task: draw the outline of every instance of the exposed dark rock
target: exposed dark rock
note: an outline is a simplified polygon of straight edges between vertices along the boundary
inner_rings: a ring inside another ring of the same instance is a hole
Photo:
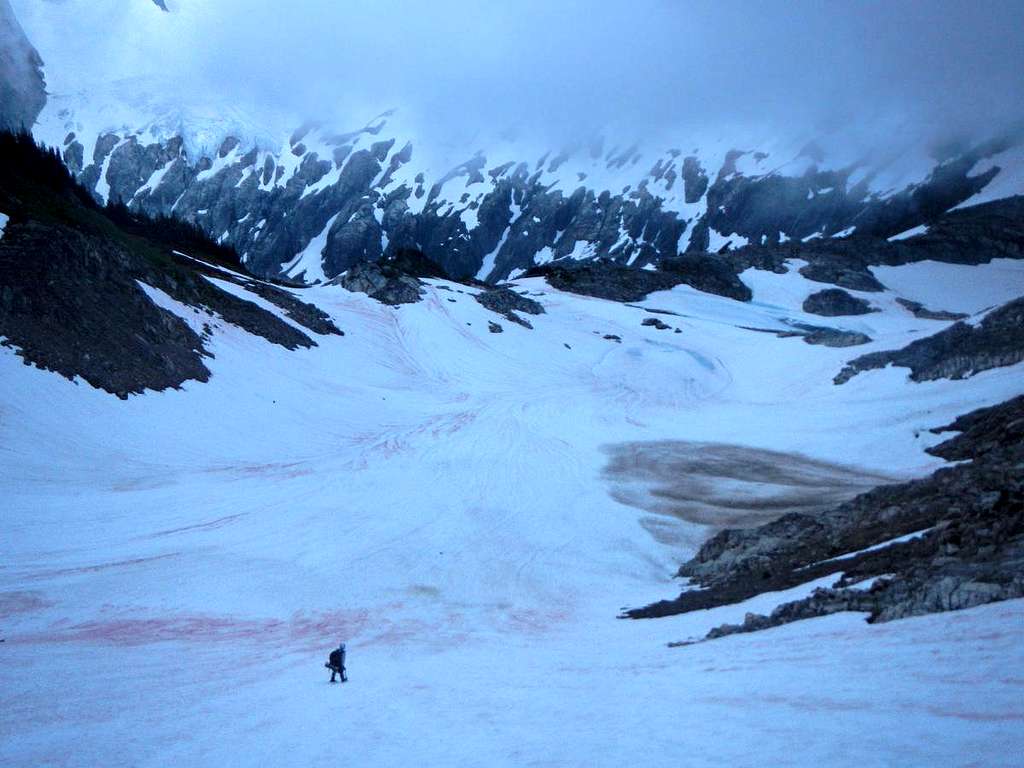
[[[900,350],[876,352],[851,360],[834,379],[835,384],[842,384],[861,372],[885,367],[890,364],[910,368],[910,378],[916,381],[927,381],[941,378],[962,379],[988,369],[1012,365],[1024,359],[1024,297],[1010,302],[991,312],[976,326],[960,322],[932,336],[915,341]]]
[[[683,161],[682,170],[682,176],[684,183],[684,192],[686,204],[692,204],[698,202],[707,191],[709,180],[697,157],[688,155]]]
[[[419,280],[387,265],[370,262],[355,265],[337,280],[343,288],[353,292],[362,292],[383,303],[394,306],[407,303],[416,303],[422,298],[422,292]]]
[[[854,346],[869,343],[872,339],[863,333],[827,327],[816,326],[802,323],[791,322],[792,331],[746,327],[740,326],[747,330],[772,334],[780,338],[801,337],[805,343],[840,348]]]
[[[844,612],[868,613],[868,622],[882,622],[930,613],[965,609],[993,602],[1024,597],[1024,496],[1002,497],[990,520],[953,521],[944,529],[930,536],[928,551],[917,553],[916,563],[903,565],[903,573],[878,578],[867,588],[856,588],[856,582],[844,577],[832,588],[816,588],[809,597],[780,605],[769,615],[747,614],[742,625],[725,624],[710,630],[705,639],[710,640],[734,634],[758,631],[804,619]]]
[[[238,275],[236,276],[226,275],[223,271],[205,268],[203,264],[190,261],[183,264],[211,277],[219,279],[226,279],[245,288],[249,291],[280,307],[290,319],[316,333],[323,335],[345,335],[343,331],[337,327],[327,314],[314,305],[304,302],[288,291],[262,281]]]
[[[491,333],[503,333],[503,327],[499,324],[492,321],[488,321],[488,328]]]
[[[529,270],[527,276],[544,276],[550,285],[559,290],[623,302],[634,302],[646,298],[649,293],[669,289],[683,281],[678,274],[632,268],[608,262],[569,262],[551,264]]]
[[[840,348],[863,345],[872,341],[870,337],[860,332],[829,328],[817,328],[803,335],[803,341],[808,344]]]
[[[650,308],[639,305],[631,304],[625,305],[642,310],[647,313],[679,317],[680,313],[668,310],[654,308]]]
[[[129,231],[120,227],[118,210],[100,211],[82,188],[76,186],[56,157],[35,147],[28,138],[0,134],[0,207],[12,216],[0,245],[0,335],[29,363],[57,372],[70,379],[78,378],[123,398],[132,393],[176,387],[188,380],[206,381],[211,375],[204,363],[203,339],[175,314],[156,305],[139,284],[144,284],[211,318],[217,317],[289,349],[316,345],[309,337],[259,306],[220,289],[204,277],[213,270],[190,260],[173,258],[169,237],[184,231],[190,246],[204,245],[178,222],[136,222]],[[199,254],[214,262],[221,256],[217,245],[207,241],[208,253]],[[217,271],[215,276],[242,284],[245,278]]]
[[[749,267],[783,272],[786,260],[799,259],[808,261],[799,272],[809,279],[849,289],[870,292],[883,291],[884,287],[871,272],[870,267],[876,265],[896,266],[927,260],[961,264],[983,264],[997,258],[1024,258],[1024,196],[1017,196],[940,214],[930,219],[927,233],[910,238],[890,242],[882,237],[861,236],[747,246],[726,254],[737,273]]]
[[[526,297],[506,287],[501,287],[480,292],[473,297],[487,309],[502,315],[511,321],[530,329],[533,325],[517,314],[518,311],[533,315],[544,314],[544,307],[534,300]]]
[[[739,278],[729,261],[719,256],[700,253],[688,253],[676,258],[663,259],[659,268],[664,272],[679,276],[681,282],[698,290],[742,301],[749,301],[752,297],[752,291]]]
[[[869,612],[869,621],[883,621],[942,610],[951,610],[1024,595],[1024,439],[1024,395],[997,406],[973,412],[936,431],[960,429],[962,433],[929,451],[952,460],[971,459],[969,463],[942,468],[926,479],[880,487],[819,515],[789,514],[758,528],[722,531],[711,539],[678,571],[704,589],[685,591],[678,598],[626,613],[633,618],[655,617],[739,602],[760,593],[790,588],[835,573],[844,573],[833,589],[819,590],[806,599],[781,606],[769,616],[749,616],[743,624],[714,629],[708,639],[740,631],[752,631],[803,618],[850,610]],[[858,582],[881,576],[868,590],[853,588]]]
[[[79,376],[88,383],[123,398],[132,393],[177,387],[187,380],[208,381],[210,374],[202,360],[206,354],[201,338],[179,317],[154,305],[135,282],[132,254],[108,242],[67,228],[30,222],[9,228],[0,242],[0,273],[3,277],[0,293],[0,332],[5,338],[4,345],[12,347],[29,363],[59,373],[72,381]]]
[[[650,293],[671,288],[680,284],[686,284],[699,290],[747,302],[752,296],[750,289],[740,281],[731,263],[722,257],[704,253],[693,253],[663,260],[659,270],[641,269],[604,261],[590,262],[559,262],[531,269],[527,274],[531,276],[544,276],[550,285],[561,290],[624,302],[634,302],[644,299]]]
[[[439,264],[425,256],[423,252],[413,248],[400,248],[389,253],[382,258],[380,263],[391,267],[405,274],[419,278],[426,278],[449,279],[449,275]]]
[[[705,223],[719,232],[740,234],[752,243],[778,243],[780,231],[795,241],[820,233],[823,247],[842,241],[854,243],[859,240],[884,239],[923,223],[930,223],[987,185],[1000,172],[994,168],[975,176],[970,175],[979,160],[991,157],[1020,142],[1019,131],[969,147],[938,165],[925,181],[884,198],[872,196],[864,184],[849,184],[849,177],[855,166],[837,170],[812,170],[800,177],[788,177],[774,173],[750,177],[729,172],[730,156],[707,192],[707,213]],[[852,237],[832,237],[854,227]],[[837,283],[843,287],[859,289],[856,285]],[[743,153],[730,153],[732,162]],[[692,238],[688,250],[694,250],[695,244]],[[698,243],[696,249],[707,249]]]
[[[124,398],[129,394],[180,386],[185,380],[207,381],[210,374],[201,359],[206,355],[201,339],[177,316],[155,305],[138,285],[138,280],[161,290],[182,303],[219,315],[226,321],[290,349],[315,345],[308,337],[254,304],[224,292],[193,272],[174,268],[172,262],[157,264],[117,242],[59,225],[30,221],[11,228],[0,242],[0,272],[3,276],[3,288],[0,292],[0,332],[26,361],[73,379],[76,375],[93,385]]]
[[[965,319],[969,316],[963,313],[950,312],[941,310],[930,310],[924,307],[921,303],[902,298],[897,298],[896,301],[918,318],[923,319],[942,321],[953,321]]]
[[[945,459],[950,462],[972,460],[980,456],[998,456],[1004,453],[1014,456],[1024,444],[1024,395],[997,406],[980,409],[958,417],[950,424],[930,430],[936,434],[955,432],[959,433],[937,445],[927,449],[928,453]]]
[[[802,306],[804,311],[810,313],[828,317],[868,314],[875,311],[867,301],[853,296],[841,289],[827,289],[812,294],[805,299]]]
[[[617,335],[613,334],[604,334],[603,339],[616,342],[617,343],[621,343],[621,337]]]
[[[646,318],[641,323],[642,326],[653,327],[659,330],[668,330],[672,327],[666,324],[658,318]]]
[[[879,292],[886,289],[865,266],[846,264],[838,261],[834,262],[821,259],[813,262],[800,268],[799,273],[810,280],[825,283],[831,283],[848,289],[869,292]]]

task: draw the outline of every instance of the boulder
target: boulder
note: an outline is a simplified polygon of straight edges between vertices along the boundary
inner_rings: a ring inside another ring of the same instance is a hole
[[[422,295],[421,285],[419,280],[390,267],[371,262],[356,265],[347,270],[337,281],[344,288],[353,292],[362,292],[382,303],[394,306],[421,301]]]
[[[810,295],[804,301],[802,307],[805,312],[828,317],[851,315],[862,315],[877,311],[865,300],[853,296],[841,289],[826,289]]]

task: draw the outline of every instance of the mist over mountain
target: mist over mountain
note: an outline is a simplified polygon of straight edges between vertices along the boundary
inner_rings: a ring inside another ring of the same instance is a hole
[[[977,139],[1023,117],[1024,49],[1019,3],[1007,0],[976,4],[919,0],[905,3],[645,1],[630,4],[532,1],[470,5],[454,0],[419,5],[393,0],[370,3],[315,0],[276,2],[169,0],[167,14],[145,1],[109,3],[86,0],[16,0],[15,7],[38,47],[87,60],[95,78],[152,75],[187,80],[231,103],[254,104],[258,110],[350,125],[397,106],[413,115],[422,141],[468,141],[481,132],[516,131],[552,148],[607,129],[634,140],[655,138],[686,145],[688,132],[700,136],[737,126],[765,137],[780,131],[826,136],[840,128],[867,146],[890,143],[906,131],[919,140]],[[75,33],[53,27],[44,7],[58,3],[82,21]]]
[[[42,61],[26,37],[11,8],[9,0],[0,0],[0,74],[0,128],[10,130],[32,127],[45,103],[45,81],[42,71]]]
[[[607,258],[641,267],[678,254],[841,234],[894,235],[961,203],[993,199],[1024,190],[1023,129],[1015,120],[1021,103],[1018,35],[1010,5],[993,4],[986,14],[911,2],[882,11],[872,5],[645,3],[632,7],[533,2],[472,5],[446,0],[425,10],[402,3],[220,3],[51,0],[17,5],[32,40],[48,63],[49,100],[34,133],[59,151],[100,203],[118,199],[133,209],[187,220],[235,247],[256,274],[312,282],[333,278],[353,264],[416,247],[453,274],[497,281],[553,260]]]

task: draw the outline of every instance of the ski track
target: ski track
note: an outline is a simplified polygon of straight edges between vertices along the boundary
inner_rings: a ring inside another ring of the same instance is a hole
[[[5,765],[334,765],[344,755],[359,765],[822,765],[1010,765],[1024,747],[1024,600],[879,625],[849,613],[677,649],[664,646],[806,594],[834,577],[731,606],[653,621],[618,621],[619,610],[678,594],[675,570],[708,533],[709,526],[618,502],[606,472],[610,445],[715,444],[812,458],[815,484],[842,486],[863,473],[901,478],[925,474],[942,463],[922,451],[942,438],[927,432],[961,413],[1020,394],[1022,366],[990,371],[964,381],[911,383],[902,368],[869,372],[838,388],[829,383],[844,361],[871,349],[892,348],[944,327],[893,309],[890,294],[872,296],[883,312],[834,322],[866,330],[876,341],[870,346],[835,351],[737,328],[778,326],[815,289],[794,271],[748,275],[758,304],[742,304],[680,288],[653,295],[644,305],[677,312],[680,334],[640,326],[644,310],[554,291],[535,278],[519,282],[547,307],[528,331],[485,310],[470,296],[427,284],[425,301],[395,309],[330,285],[299,292],[333,316],[346,337],[317,337],[318,348],[289,352],[223,323],[213,335],[210,383],[120,400],[23,364],[10,350],[0,348],[0,468],[7,492],[0,570],[0,761]],[[349,643],[349,684],[329,686],[322,661],[340,638]],[[505,333],[489,334],[486,321],[501,322]]]

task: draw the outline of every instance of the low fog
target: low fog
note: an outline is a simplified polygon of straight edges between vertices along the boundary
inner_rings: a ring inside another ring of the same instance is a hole
[[[744,2],[643,0],[627,3],[598,0],[497,0],[493,2],[380,0],[167,0],[168,14],[146,0],[14,0],[30,34],[77,51],[99,75],[160,73],[203,85],[206,92],[231,101],[349,126],[396,106],[425,129],[448,137],[497,130],[526,132],[549,142],[567,142],[609,127],[644,138],[727,125],[826,133],[837,130],[867,135],[896,127],[937,139],[985,136],[1023,117],[1024,27],[1021,0],[862,2]],[[42,30],[43,7],[54,2],[78,7],[83,29]]]

